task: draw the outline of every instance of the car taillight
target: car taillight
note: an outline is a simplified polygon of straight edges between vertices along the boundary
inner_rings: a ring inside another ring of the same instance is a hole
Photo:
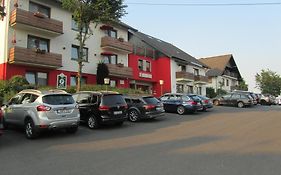
[[[204,103],[209,103],[209,100],[204,100]]]
[[[99,110],[102,111],[108,111],[110,109],[109,106],[101,105],[100,107],[99,105]]]
[[[51,107],[43,105],[39,105],[38,107],[37,105],[37,111],[42,111],[43,112],[52,110],[51,109]]]
[[[186,101],[185,103],[189,104],[190,105],[197,105],[197,102],[195,101]]]
[[[128,105],[125,105],[124,108],[127,109],[128,109]]]
[[[147,110],[155,108],[155,105],[144,105],[144,108]]]

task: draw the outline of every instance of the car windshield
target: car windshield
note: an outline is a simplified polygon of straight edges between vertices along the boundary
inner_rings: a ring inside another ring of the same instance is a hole
[[[148,104],[158,104],[159,102],[159,100],[154,97],[143,97],[143,100]]]
[[[112,106],[116,105],[120,105],[120,104],[122,105],[127,103],[125,101],[121,94],[106,94],[103,96],[102,103],[104,105]]]
[[[75,102],[72,96],[68,94],[55,94],[53,95],[49,95],[43,96],[42,100],[43,102],[44,103],[52,105],[57,105],[70,104],[74,104]]]

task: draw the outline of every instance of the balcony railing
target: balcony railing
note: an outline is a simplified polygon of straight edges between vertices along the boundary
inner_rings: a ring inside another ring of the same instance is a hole
[[[30,49],[19,47],[14,47],[10,49],[9,56],[9,63],[11,64],[26,65],[36,67],[42,67],[46,68],[55,69],[62,67],[62,55],[60,54],[51,53],[43,51],[38,50]]]
[[[178,71],[180,72],[176,72],[176,79],[179,81],[194,81],[194,74],[192,73],[187,72],[183,71]]]
[[[63,22],[53,19],[46,17],[39,13],[33,13],[22,9],[16,8],[18,9],[13,10],[11,15],[10,18],[10,22],[11,26],[14,26],[18,28],[27,28],[25,29],[31,28],[36,30],[54,35],[58,35],[63,34]]]
[[[127,67],[121,64],[107,64],[108,69],[109,71],[109,75],[112,76],[117,77],[128,78],[132,78],[133,76],[133,71],[131,67]]]
[[[223,74],[227,76],[233,77],[234,78],[238,78],[238,74],[234,72],[224,72]]]
[[[132,53],[133,51],[133,46],[132,44],[128,42],[123,40],[110,37],[106,36],[104,37],[102,37],[101,42],[101,47],[108,50],[111,50],[119,52],[128,53]]]
[[[208,77],[206,76],[199,75],[195,75],[194,78],[195,81],[199,83],[205,84],[208,83]]]

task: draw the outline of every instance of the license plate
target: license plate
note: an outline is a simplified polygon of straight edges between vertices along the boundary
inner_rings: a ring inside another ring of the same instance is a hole
[[[162,107],[158,107],[157,106],[156,110],[160,111],[164,109]]]
[[[114,111],[113,115],[114,114],[115,115],[122,114],[122,111]]]
[[[57,110],[57,112],[58,114],[71,113],[71,110],[69,109],[60,109],[62,110]]]

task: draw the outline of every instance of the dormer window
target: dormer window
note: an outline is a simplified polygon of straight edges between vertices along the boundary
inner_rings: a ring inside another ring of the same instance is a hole
[[[29,11],[34,13],[35,16],[42,17],[50,18],[50,8],[42,5],[41,4],[33,3],[35,2],[30,2],[29,5]]]

